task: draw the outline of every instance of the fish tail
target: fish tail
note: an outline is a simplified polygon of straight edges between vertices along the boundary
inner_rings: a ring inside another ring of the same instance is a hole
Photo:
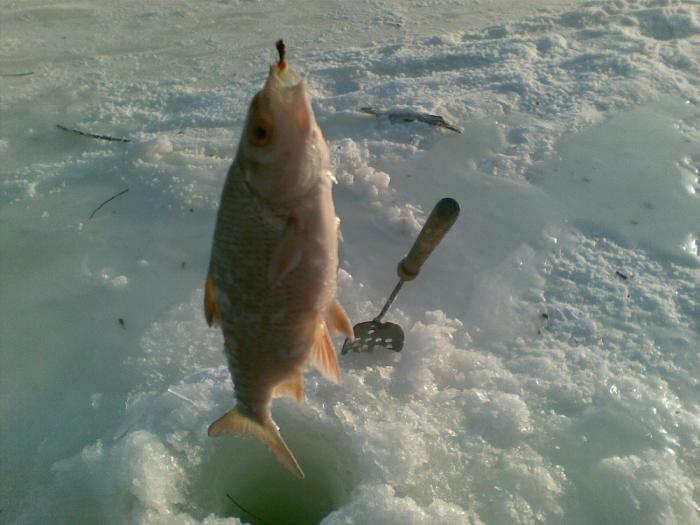
[[[257,422],[243,414],[236,408],[234,408],[209,425],[208,436],[215,437],[228,433],[237,436],[254,435],[263,441],[275,455],[279,462],[299,478],[304,478],[304,474],[294,456],[281,436],[278,428],[270,416],[264,424]]]

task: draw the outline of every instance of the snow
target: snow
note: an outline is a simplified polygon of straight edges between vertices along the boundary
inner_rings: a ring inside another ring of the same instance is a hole
[[[7,523],[277,524],[281,523],[700,524],[700,111],[700,23],[696,1],[508,2],[445,1],[344,3],[216,1],[63,3],[1,0],[0,24],[0,289],[0,441],[0,512]],[[338,293],[354,323],[375,317],[396,281],[395,270],[434,204],[445,195],[459,200],[462,215],[415,281],[405,285],[387,318],[405,327],[405,350],[341,356],[343,382],[335,386],[311,371],[306,376],[306,405],[276,399],[273,414],[308,477],[300,482],[285,472],[259,442],[246,439],[208,439],[205,428],[233,404],[219,331],[208,329],[202,315],[202,289],[219,195],[251,95],[261,86],[278,37],[287,41],[288,61],[305,73],[336,169],[335,199],[342,230]],[[463,134],[364,114],[363,106],[436,113],[463,130]],[[58,130],[56,124],[127,139],[129,143],[97,141]],[[89,216],[102,201],[126,189],[125,193]]]

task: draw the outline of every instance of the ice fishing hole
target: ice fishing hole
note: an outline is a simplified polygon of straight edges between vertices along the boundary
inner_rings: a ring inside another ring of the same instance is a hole
[[[245,523],[256,525],[315,525],[332,512],[348,502],[356,483],[356,461],[348,451],[344,450],[335,433],[285,400],[281,410],[274,410],[274,416],[286,441],[305,473],[305,479],[298,479],[277,463],[266,447],[255,439],[227,436],[218,438],[205,445],[214,451],[201,466],[197,480],[189,487],[192,504],[202,511],[202,518],[212,513],[222,516],[239,518]]]

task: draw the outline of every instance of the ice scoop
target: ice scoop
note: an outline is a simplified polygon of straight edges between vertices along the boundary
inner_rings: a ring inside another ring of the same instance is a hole
[[[449,198],[443,198],[436,204],[407,255],[399,262],[397,270],[399,281],[391,293],[379,314],[372,321],[361,322],[353,327],[355,339],[352,343],[346,339],[341,352],[342,356],[348,352],[371,351],[377,346],[398,352],[403,348],[404,340],[404,334],[402,329],[398,324],[389,322],[382,322],[382,319],[394,301],[403,284],[416,278],[422,266],[433,251],[458,218],[460,207],[456,200]]]

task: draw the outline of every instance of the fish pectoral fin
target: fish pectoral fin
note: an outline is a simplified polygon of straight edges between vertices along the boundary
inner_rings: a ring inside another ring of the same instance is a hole
[[[294,456],[282,438],[276,425],[271,418],[263,425],[240,413],[237,408],[234,408],[215,421],[209,426],[208,433],[209,437],[216,437],[226,433],[236,436],[254,435],[263,441],[273,453],[279,462],[300,479],[304,479],[304,474]]]
[[[326,326],[326,322],[320,322],[317,327],[314,337],[314,343],[311,355],[311,360],[313,364],[321,373],[326,378],[335,383],[339,383],[340,379],[340,372],[335,351]]]
[[[221,322],[221,315],[219,307],[214,295],[214,286],[213,281],[210,275],[208,275],[205,286],[204,297],[204,305],[205,317],[208,324],[210,327],[214,324],[219,325]]]
[[[279,243],[273,252],[271,258],[268,276],[268,282],[273,286],[277,284],[287,275],[297,267],[301,261],[302,253],[298,232],[298,221],[291,217],[288,221],[281,239]]]
[[[336,299],[332,302],[327,311],[325,321],[328,326],[337,332],[344,334],[352,344],[354,340],[354,333],[352,324],[346,312]]]
[[[293,397],[300,405],[304,400],[304,394],[303,373],[298,372],[282,382],[276,385],[273,391],[273,396],[276,397],[286,396]]]

